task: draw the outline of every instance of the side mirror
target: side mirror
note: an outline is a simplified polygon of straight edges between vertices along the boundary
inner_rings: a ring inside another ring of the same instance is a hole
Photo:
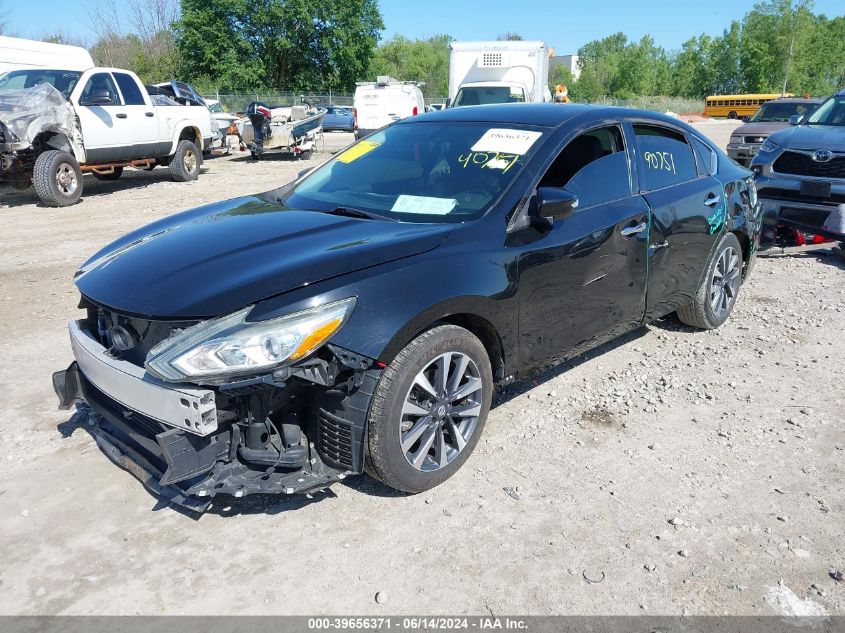
[[[104,90],[94,90],[86,97],[80,100],[80,105],[84,106],[107,105],[114,103],[108,90],[102,89]]]
[[[799,125],[804,115],[796,114],[789,117],[789,124],[793,126]]]
[[[542,187],[538,189],[538,211],[540,216],[553,220],[558,219],[563,219],[570,216],[578,206],[578,199],[576,195],[565,189],[550,187]]]
[[[444,109],[450,107],[452,102],[451,98],[447,98],[444,107]]]

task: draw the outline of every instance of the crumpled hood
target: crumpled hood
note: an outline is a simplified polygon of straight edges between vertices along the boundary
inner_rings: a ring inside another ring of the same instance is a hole
[[[77,273],[74,281],[81,292],[93,301],[123,313],[168,319],[208,318],[232,312],[246,305],[300,287],[358,270],[428,251],[440,244],[454,226],[447,224],[416,224],[353,218],[317,212],[288,209],[276,202],[272,193],[221,202],[169,217],[131,233],[98,252]]]
[[[790,127],[775,134],[770,137],[771,141],[786,149],[820,150],[822,149],[839,152],[845,151],[845,127],[839,126],[809,125],[790,126]]]
[[[789,122],[753,122],[741,125],[732,132],[732,135],[765,136],[767,136],[790,126]]]
[[[42,83],[33,87],[24,89],[0,89],[0,120],[14,133],[18,140],[30,142],[40,133],[46,131],[61,133],[70,138],[74,138],[75,116],[73,108],[61,93],[49,83]]]

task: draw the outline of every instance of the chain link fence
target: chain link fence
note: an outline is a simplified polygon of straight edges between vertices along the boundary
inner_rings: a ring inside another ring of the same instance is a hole
[[[303,103],[314,106],[324,104],[353,107],[354,93],[306,93],[281,91],[283,92],[249,92],[227,93],[207,93],[202,95],[204,99],[213,99],[219,101],[226,112],[239,113],[245,112],[249,103],[256,101],[264,103],[272,107],[297,105]],[[433,103],[445,103],[447,97],[433,96],[424,96],[426,105]]]

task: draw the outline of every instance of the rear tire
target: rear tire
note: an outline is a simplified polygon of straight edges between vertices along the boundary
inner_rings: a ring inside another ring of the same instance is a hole
[[[738,116],[736,112],[735,111],[731,111],[728,115],[728,119],[734,120],[738,118]]]
[[[375,390],[367,419],[367,435],[365,445],[365,467],[368,473],[395,489],[411,493],[422,492],[438,485],[453,475],[470,456],[480,437],[489,411],[493,388],[491,364],[485,348],[478,338],[464,328],[448,324],[432,328],[411,341],[386,368]]]
[[[63,151],[55,150],[48,150],[37,157],[34,167],[32,181],[37,195],[46,206],[53,207],[62,207],[72,205],[78,202],[81,196],[83,187],[83,178],[79,164],[73,155]]]
[[[114,181],[118,180],[121,176],[123,172],[124,167],[115,167],[113,172],[109,173],[101,174],[94,172],[93,173],[96,179],[103,181]]]
[[[743,258],[741,246],[736,236],[732,233],[726,233],[719,242],[708,265],[692,302],[677,310],[678,317],[683,323],[696,328],[706,330],[717,328],[727,320],[735,306],[740,287],[743,268]]]
[[[201,154],[195,143],[189,140],[181,140],[177,146],[176,151],[170,160],[169,169],[173,180],[180,182],[185,182],[195,180],[198,178],[201,162]]]

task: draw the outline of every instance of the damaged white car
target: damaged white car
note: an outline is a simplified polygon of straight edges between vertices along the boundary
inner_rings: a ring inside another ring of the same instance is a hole
[[[84,71],[36,69],[13,70],[0,77],[0,181],[24,190],[32,185],[43,203],[54,208],[79,202],[83,187],[83,173],[91,173],[100,180],[117,180],[126,166],[152,170],[157,165],[167,166],[174,180],[185,181],[197,179],[204,151],[212,139],[211,116],[206,106],[193,90],[178,101],[156,102],[134,73],[122,69],[92,68]],[[172,82],[177,93],[184,84]]]

